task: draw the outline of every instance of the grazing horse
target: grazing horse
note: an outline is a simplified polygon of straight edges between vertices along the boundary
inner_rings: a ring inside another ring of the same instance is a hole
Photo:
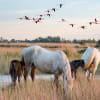
[[[92,72],[92,79],[96,78],[95,77],[95,73],[97,69],[98,65],[100,61],[100,53],[98,49],[92,47],[88,47],[84,53],[82,57],[82,59],[83,59],[85,63],[85,67],[84,68],[87,78],[90,79],[90,75]],[[87,76],[87,72],[88,70],[89,74]]]
[[[25,63],[24,79],[27,80],[28,72],[30,67],[32,67],[31,73],[31,77],[34,82],[35,74],[37,69],[41,71],[42,72],[50,74],[54,74],[55,78],[55,82],[57,87],[58,87],[58,84],[59,80],[58,80],[60,75],[63,73],[64,77],[64,89],[66,92],[66,89],[68,89],[71,90],[73,86],[73,80],[71,75],[71,71],[69,61],[64,52],[58,50],[56,51],[50,51],[43,48],[39,46],[31,46],[27,48],[24,48],[24,49],[21,56],[21,61]],[[67,81],[67,88],[66,87],[66,79]]]
[[[84,68],[85,65],[84,60],[74,60],[70,62],[71,68],[72,78],[74,73],[75,77],[76,80],[76,74],[79,67],[80,67]]]
[[[20,77],[22,76],[24,69],[24,64],[21,62],[17,60],[12,60],[10,64],[10,68],[9,73],[10,74],[13,85],[14,85],[15,87],[17,78],[18,76],[18,81],[20,84]]]

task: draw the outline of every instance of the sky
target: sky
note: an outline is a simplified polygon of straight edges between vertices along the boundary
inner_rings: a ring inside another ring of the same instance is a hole
[[[60,36],[61,38],[70,39],[68,40],[79,39],[96,39],[96,40],[100,39],[100,24],[94,25],[89,26],[88,22],[90,21],[94,21],[94,20],[96,17],[99,21],[100,19],[100,0],[0,0],[0,37],[2,37],[6,39],[10,39],[14,38],[18,40],[30,39],[30,40],[34,39],[38,37],[55,36]],[[40,23],[36,24],[31,20],[32,21],[20,20],[16,19],[20,17],[29,16],[30,18],[35,17],[36,17],[40,14],[46,14],[46,10],[50,9],[53,8],[57,8],[57,12],[51,14],[53,15],[49,18],[45,16],[43,20]],[[80,27],[81,25],[85,25],[87,29],[83,30]],[[63,6],[60,10],[59,6],[59,2],[63,4]],[[68,24],[74,23],[75,25],[75,27],[73,28]],[[63,18],[66,19],[66,22],[63,22],[59,21]]]

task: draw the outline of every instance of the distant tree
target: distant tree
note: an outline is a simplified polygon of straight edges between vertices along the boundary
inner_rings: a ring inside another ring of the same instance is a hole
[[[11,43],[15,43],[17,41],[15,39],[11,39],[10,41]]]
[[[98,40],[96,47],[100,47],[100,40]]]

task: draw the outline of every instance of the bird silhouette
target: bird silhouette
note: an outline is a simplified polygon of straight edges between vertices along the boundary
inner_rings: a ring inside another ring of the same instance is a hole
[[[98,22],[96,18],[94,20],[96,24]]]
[[[35,21],[37,19],[33,17],[34,18],[30,19]]]
[[[45,15],[50,17],[51,15],[52,14],[48,13]]]
[[[39,21],[35,20],[34,22],[37,24]]]
[[[87,27],[83,25],[84,26],[79,27],[82,28],[83,30]]]
[[[33,19],[36,24],[40,22],[40,21],[44,19],[40,17],[41,18],[34,19],[36,18]]]
[[[62,22],[66,22],[66,21],[63,17],[61,20]]]
[[[25,16],[23,17],[27,20],[31,20],[29,17]]]
[[[100,24],[98,20],[95,18],[94,21],[95,21],[94,24]]]
[[[41,14],[38,16],[43,17],[43,15]]]
[[[89,22],[90,27],[93,23],[94,22]]]
[[[50,10],[45,11],[48,13],[50,13]]]
[[[60,2],[59,7],[62,8],[63,4],[61,3]]]
[[[56,10],[56,8],[52,8],[51,10],[55,12]]]
[[[72,27],[74,27],[75,24],[68,24]]]

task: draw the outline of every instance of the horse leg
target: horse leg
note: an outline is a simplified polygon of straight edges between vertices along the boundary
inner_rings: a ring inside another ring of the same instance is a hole
[[[31,73],[31,78],[33,82],[35,79],[35,75],[37,71],[37,68],[32,66]]]
[[[89,70],[86,70],[84,71],[86,79],[88,78],[88,75],[87,71]]]
[[[24,70],[24,80],[26,81],[28,77],[29,67],[27,65]]]
[[[91,73],[90,69],[87,77],[88,80],[92,79],[91,78]]]
[[[77,71],[75,70],[74,74],[75,72],[75,81],[77,77],[76,75]]]
[[[18,81],[20,84],[20,75],[18,75]]]
[[[92,80],[96,79],[95,78],[95,69],[92,63],[92,72],[93,70],[92,75]]]
[[[55,74],[55,76],[54,83],[56,84],[57,90],[58,88],[59,80],[58,79],[57,74]]]
[[[18,81],[20,84],[20,79],[22,74],[21,70],[18,70]]]
[[[73,70],[71,73],[73,79]]]
[[[94,61],[92,65],[93,75],[92,73],[92,78],[94,81],[95,77],[95,73],[97,69],[99,63],[99,59],[97,58],[95,59],[94,60]]]

